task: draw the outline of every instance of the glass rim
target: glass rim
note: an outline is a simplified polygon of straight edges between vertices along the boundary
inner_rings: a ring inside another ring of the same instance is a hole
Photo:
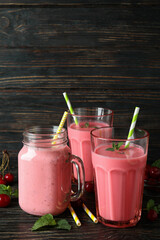
[[[35,125],[37,126],[32,126],[25,129],[23,133],[23,137],[24,136],[28,137],[33,138],[41,136],[45,137],[52,138],[56,135],[60,135],[59,136],[63,135],[68,131],[64,128],[63,127],[60,133],[56,133],[56,130],[58,130],[58,126],[55,125],[51,126],[43,127],[45,126],[41,126]],[[38,130],[44,130],[42,131],[46,130],[46,132],[38,132]],[[56,128],[55,130],[54,132],[54,128]],[[48,133],[47,131],[48,129]],[[62,137],[63,139],[63,136]]]
[[[95,110],[99,108],[100,109],[102,109],[110,111],[110,113],[99,115],[84,115],[86,114],[81,115],[73,113],[70,113],[69,109],[68,111],[68,115],[78,117],[88,117],[92,118],[106,116],[112,116],[114,113],[114,111],[108,108],[98,107],[81,107],[77,108],[74,108],[74,110],[78,109],[82,109],[83,110],[84,109],[85,110],[89,109],[87,110]]]
[[[122,138],[112,138],[108,137],[108,138],[103,137],[99,137],[99,136],[93,134],[94,131],[102,129],[116,128],[123,129],[127,129],[124,127],[119,127],[110,126],[106,127],[102,127],[95,129],[91,130],[91,133],[90,131],[91,136],[96,138],[99,139],[104,140],[115,141],[119,142],[117,141],[125,141],[123,142],[128,141],[126,142],[130,141],[129,142],[138,140],[142,139],[147,138],[149,137],[149,133],[148,131],[141,128],[135,128],[135,130],[137,130],[144,131],[145,135],[142,137],[129,139],[125,138],[126,139]]]

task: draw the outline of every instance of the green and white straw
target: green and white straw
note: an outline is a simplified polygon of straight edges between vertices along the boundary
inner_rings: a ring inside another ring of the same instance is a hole
[[[128,140],[133,138],[134,130],[135,130],[135,126],[137,121],[138,115],[140,108],[138,107],[136,107],[134,112],[131,124],[128,135],[127,140],[128,138]],[[130,144],[130,141],[126,141],[125,146],[125,148],[128,148]]]
[[[74,114],[74,112],[71,104],[67,94],[68,93],[64,92],[63,95],[67,104],[68,107],[71,114]],[[76,117],[74,115],[73,117],[76,125],[78,125],[78,121]]]

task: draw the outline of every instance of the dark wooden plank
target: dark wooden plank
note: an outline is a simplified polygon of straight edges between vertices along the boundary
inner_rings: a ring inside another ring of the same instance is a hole
[[[159,52],[155,49],[133,49],[110,50],[103,48],[57,48],[59,49],[52,48],[36,49],[31,49],[7,49],[0,49],[0,70],[1,74],[0,85],[0,89],[3,90],[3,87],[8,88],[16,88],[17,90],[23,88],[31,88],[34,92],[34,87],[42,88],[41,87],[49,89],[54,83],[54,88],[68,88],[72,86],[72,88],[90,88],[95,89],[100,86],[105,89],[109,88],[116,89],[159,89],[159,79],[160,67]]]
[[[99,47],[103,47],[112,49],[139,48],[147,49],[151,47],[155,49],[159,49],[159,42],[160,34],[159,30],[160,10],[160,6],[139,6],[131,8],[129,7],[120,7],[115,8],[110,6],[105,8],[71,8],[59,8],[51,9],[53,8],[43,8],[29,9],[31,8],[0,9],[0,18],[1,36],[0,47],[78,47],[90,47],[94,48]]]
[[[152,223],[148,222],[146,216],[146,212],[147,211],[143,210],[142,214],[142,218],[138,225],[134,228],[124,229],[118,229],[106,227],[101,224],[95,225],[87,216],[84,211],[80,210],[80,209],[76,211],[82,224],[81,228],[77,228],[68,210],[56,218],[58,219],[62,218],[66,218],[72,226],[71,231],[58,230],[54,229],[45,231],[31,232],[31,228],[34,223],[38,217],[27,214],[22,211],[19,207],[16,199],[12,201],[12,205],[6,209],[2,208],[0,210],[1,217],[0,220],[1,231],[0,232],[0,238],[3,239],[64,239],[98,239],[105,239],[109,236],[111,239],[116,240],[118,235],[119,240],[123,239],[140,240],[155,240],[160,238],[160,233],[155,230],[159,228],[160,219]],[[85,194],[84,198],[87,202],[87,205],[95,215],[95,209],[94,194]],[[147,196],[144,196],[144,208],[147,200]],[[150,230],[154,228],[154,231]]]
[[[32,50],[24,49],[10,49],[0,50],[1,59],[0,60],[0,68],[1,76],[0,83],[1,99],[2,103],[6,96],[20,98],[21,93],[25,96],[29,94],[37,97],[40,95],[53,95],[54,98],[53,90],[57,92],[57,94],[62,91],[73,91],[78,94],[79,91],[87,91],[90,95],[88,101],[93,101],[92,92],[102,88],[102,93],[97,101],[102,102],[106,92],[113,100],[120,94],[126,95],[126,98],[132,101],[133,97],[128,96],[133,92],[138,98],[143,100],[147,98],[150,103],[159,99],[159,93],[158,91],[160,87],[159,82],[159,54],[157,51],[131,50],[110,51],[103,49],[62,49],[58,50],[49,48],[47,49]],[[115,90],[115,93],[109,93],[109,89]],[[80,96],[80,101],[84,99]],[[153,92],[149,93],[151,89]]]
[[[23,6],[32,6],[32,7],[36,6],[40,7],[41,6],[49,6],[47,5],[54,6],[76,6],[78,7],[83,5],[84,6],[91,5],[94,7],[96,7],[100,5],[108,5],[110,4],[115,5],[119,4],[118,5],[122,4],[125,5],[136,5],[134,4],[143,5],[149,5],[158,4],[159,6],[159,1],[157,0],[152,0],[152,2],[149,0],[113,0],[115,1],[107,0],[108,1],[102,0],[78,0],[80,1],[72,0],[59,0],[61,1],[55,0],[46,0],[48,1],[41,0],[35,1],[37,0],[22,0],[24,1],[18,0],[0,0],[0,6],[18,6],[16,5]]]

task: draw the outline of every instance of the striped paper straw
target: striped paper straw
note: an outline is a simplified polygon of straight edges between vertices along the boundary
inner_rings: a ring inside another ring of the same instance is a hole
[[[98,223],[98,220],[97,219],[87,207],[83,202],[82,205],[82,206],[84,210],[94,223]]]
[[[75,212],[70,203],[69,203],[68,207],[75,222],[78,227],[81,226],[81,223]]]
[[[68,107],[71,114],[74,114],[74,112],[71,104],[67,94],[68,93],[64,92],[63,95],[67,104]],[[76,125],[78,125],[78,121],[76,117],[74,115],[73,117]]]
[[[140,108],[138,107],[136,107],[134,112],[131,124],[128,135],[127,139],[130,140],[128,139],[132,139],[135,128],[136,123],[138,116],[138,115]],[[125,146],[125,148],[129,147],[130,141],[126,141]]]
[[[57,130],[56,134],[53,139],[57,139],[58,137],[58,135],[61,131],[63,127],[67,117],[68,113],[66,110],[63,115]],[[55,144],[55,140],[54,142],[51,143],[54,144]]]

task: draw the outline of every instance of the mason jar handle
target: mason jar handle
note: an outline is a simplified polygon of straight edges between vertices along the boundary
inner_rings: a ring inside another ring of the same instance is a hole
[[[71,163],[75,165],[75,168],[77,172],[77,180],[78,184],[77,188],[77,192],[73,192],[73,195],[71,195],[71,201],[75,201],[79,199],[83,194],[84,193],[85,181],[85,175],[84,166],[82,160],[78,156],[70,154],[72,155],[70,155],[71,159],[70,158],[71,162]]]

